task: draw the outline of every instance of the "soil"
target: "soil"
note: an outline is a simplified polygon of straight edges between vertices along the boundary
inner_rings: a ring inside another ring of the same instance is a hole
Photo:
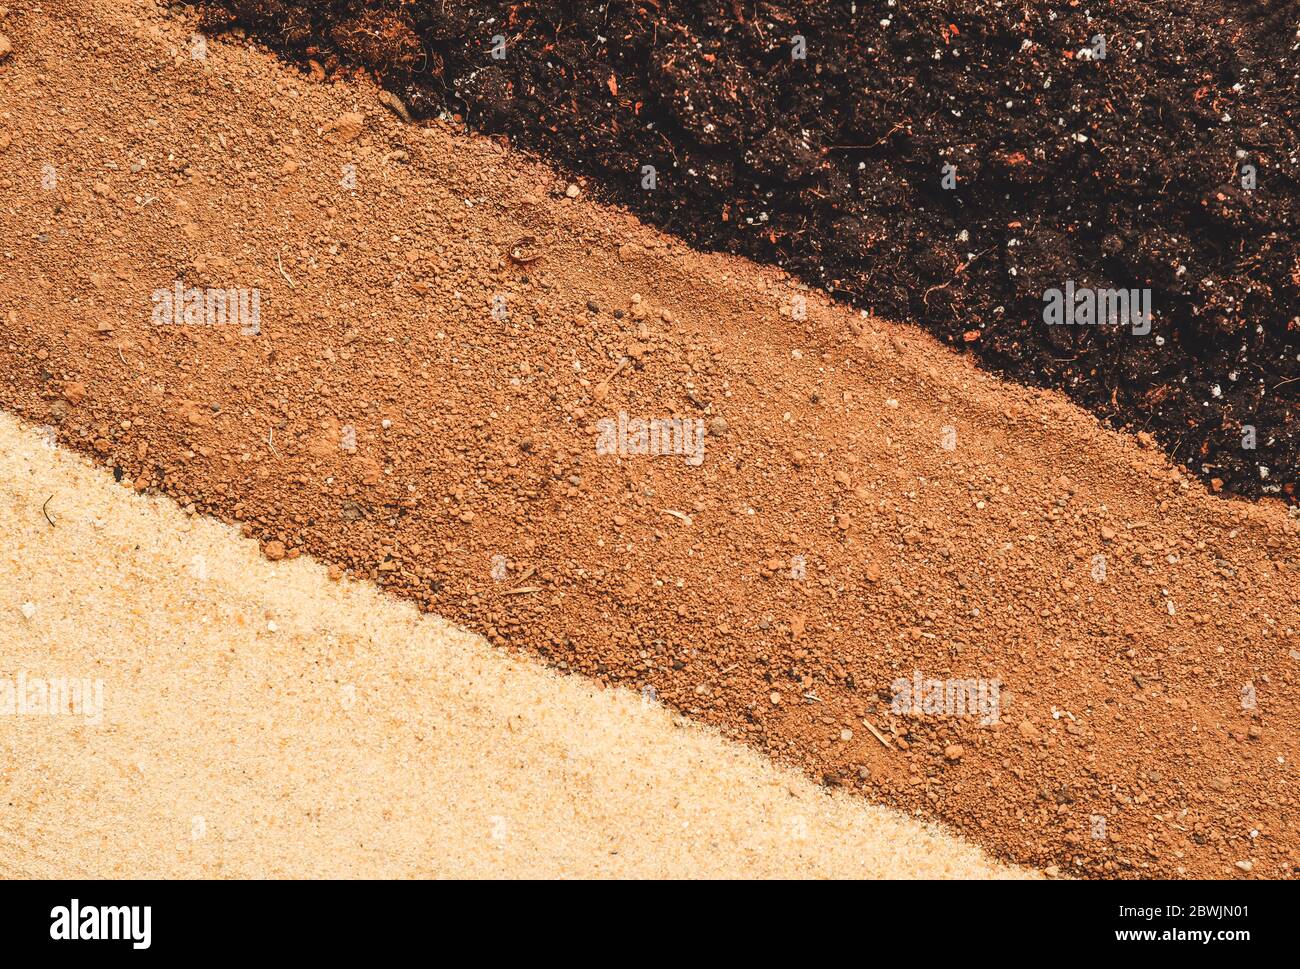
[[[192,509],[237,524],[275,561],[309,555],[568,672],[646,692],[828,785],[948,823],[999,857],[1055,873],[1100,877],[1294,877],[1300,864],[1300,801],[1293,768],[1300,753],[1300,523],[1277,502],[1223,501],[1168,463],[1151,438],[1114,434],[1057,392],[1003,383],[922,333],[856,312],[769,266],[697,250],[589,197],[552,170],[449,122],[405,124],[370,83],[301,75],[251,44],[210,41],[201,60],[191,50],[192,21],[162,18],[147,0],[56,0],[0,20],[14,53],[0,65],[1,403],[109,467],[125,488],[166,493]],[[190,287],[251,287],[261,293],[260,329],[154,322],[155,297],[181,279]],[[925,678],[976,678],[1003,684],[999,721],[893,710],[892,683],[920,671]],[[598,453],[601,424],[620,415],[704,422],[704,460]]]
[[[105,470],[51,446],[7,414],[0,417],[0,690],[18,678],[65,676],[102,681],[102,706],[64,717],[0,716],[5,796],[0,802],[0,878],[590,878],[687,879],[1028,877],[931,825],[818,784],[626,690],[604,690],[513,657],[364,583],[331,582],[317,562],[269,562],[234,529],[119,488]]]
[[[268,42],[334,72],[347,63],[375,72],[421,117],[450,112],[597,181],[606,196],[694,243],[777,263],[811,283],[888,319],[912,321],[1016,380],[1060,388],[1109,422],[1154,433],[1172,457],[1217,489],[1250,496],[1276,492],[1295,502],[1300,443],[1300,23],[1292,0],[1009,4],[987,0],[753,2],[749,0],[650,0],[615,4],[518,0],[213,0],[202,5],[209,30],[241,24]],[[1150,289],[1153,327],[1145,337],[1119,326],[1046,326],[1043,294],[1069,281],[1084,289]],[[656,188],[644,189],[645,165],[656,169]],[[793,37],[804,37],[805,58],[794,58]],[[943,186],[944,165],[955,166],[950,191]]]

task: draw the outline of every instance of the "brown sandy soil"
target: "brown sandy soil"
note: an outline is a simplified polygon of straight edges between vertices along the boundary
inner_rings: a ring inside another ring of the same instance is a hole
[[[102,682],[90,705],[60,714],[0,715],[0,877],[932,877],[999,878],[1022,874],[991,862],[977,848],[891,810],[822,787],[639,696],[509,658],[482,640],[381,594],[367,583],[331,583],[322,566],[307,559],[270,564],[230,526],[187,516],[170,500],[138,497],[86,462],[48,446],[35,431],[0,413],[0,683],[62,677]]]
[[[446,126],[404,125],[367,84],[322,84],[241,45],[208,42],[206,60],[192,57],[189,28],[142,1],[62,0],[0,22],[15,51],[0,67],[4,346],[0,402],[94,455],[139,490],[155,489],[243,527],[274,558],[309,553],[513,648],[534,650],[558,668],[641,689],[828,784],[948,822],[1002,858],[1085,876],[1293,877],[1300,862],[1297,557],[1299,524],[1279,505],[1219,501],[1137,442],[1106,431],[1059,395],[1003,385],[924,337],[860,316],[743,259],[699,255],[616,212],[570,196],[543,167]],[[154,325],[151,293],[184,285],[259,289],[261,335],[230,326]],[[597,455],[598,421],[618,416],[701,419],[709,430],[703,458]],[[924,677],[1000,680],[1000,719],[892,712],[892,682],[919,670]],[[807,320],[792,318],[795,295],[807,296]],[[356,188],[339,184],[355,164]]]

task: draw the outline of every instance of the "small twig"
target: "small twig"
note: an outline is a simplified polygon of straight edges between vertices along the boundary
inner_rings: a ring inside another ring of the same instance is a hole
[[[268,442],[271,451],[278,459],[280,456],[275,448],[273,439],[274,435],[274,427],[272,426],[269,433]]]
[[[892,743],[873,725],[867,720],[863,718],[862,722],[879,742],[888,749],[893,749]]]
[[[1275,385],[1274,385],[1273,389],[1276,390],[1281,387],[1288,384],[1300,381],[1300,377],[1295,378],[1290,378],[1282,381]]]
[[[282,258],[283,244],[277,252],[277,262],[279,271],[281,275],[291,288],[296,288],[295,284],[285,271],[282,262]]]
[[[47,510],[47,506],[54,496],[53,494],[46,499],[46,500],[42,506],[42,512],[51,528],[56,527],[55,521],[50,516]]]
[[[542,587],[532,586],[526,586],[502,591],[502,595],[511,595],[532,594],[542,591]]]
[[[974,255],[970,259],[959,264],[953,276],[945,283],[941,285],[935,285],[928,288],[923,295],[923,304],[928,307],[928,298],[931,293],[938,290],[944,290],[949,286],[972,264],[982,256],[992,250],[992,246]]]
[[[904,125],[900,124],[896,124],[892,129],[881,138],[869,145],[834,145],[826,146],[822,153],[834,150],[868,150],[881,144],[899,130],[904,130]]]
[[[664,513],[679,519],[688,525],[693,524],[693,519],[688,515],[676,510],[670,509],[663,509]]]

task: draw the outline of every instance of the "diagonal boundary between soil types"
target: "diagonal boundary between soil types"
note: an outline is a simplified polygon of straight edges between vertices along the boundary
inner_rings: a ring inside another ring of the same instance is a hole
[[[500,877],[531,878],[1025,878],[951,835],[902,814],[821,787],[626,690],[605,690],[505,655],[480,639],[382,594],[369,583],[332,583],[317,562],[269,563],[233,529],[115,485],[106,470],[53,447],[39,430],[0,413],[0,525],[5,565],[0,571],[5,633],[0,641],[0,744],[7,752],[6,804],[0,811],[1,874],[21,878]],[[37,685],[73,683],[68,708],[51,713]],[[20,676],[29,702],[17,711],[5,706]]]
[[[236,21],[322,75],[365,70],[382,77],[417,116],[464,115],[476,129],[501,134],[581,175],[652,223],[695,243],[776,263],[877,315],[911,321],[1010,378],[1060,389],[1117,426],[1154,434],[1172,456],[1217,490],[1250,496],[1278,493],[1293,502],[1300,459],[1300,160],[1295,78],[1300,72],[1287,3],[1243,5],[1204,0],[1174,6],[1115,0],[1072,8],[918,0],[886,10],[837,2],[600,4],[520,0],[373,3],[245,0],[204,4],[202,23],[219,30]]]

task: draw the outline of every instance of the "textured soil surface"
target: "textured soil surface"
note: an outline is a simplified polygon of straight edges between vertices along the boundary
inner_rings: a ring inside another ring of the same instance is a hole
[[[144,1],[62,0],[0,20],[14,52],[0,64],[1,271],[0,403],[106,464],[129,488],[155,490],[241,527],[276,562],[307,554],[561,669],[655,695],[825,784],[949,823],[998,856],[1052,872],[1090,876],[1294,877],[1299,860],[1300,523],[1278,502],[1224,501],[1171,465],[1152,441],[1113,433],[1058,393],[1002,383],[922,333],[865,316],[734,255],[703,255],[620,212],[596,204],[545,168],[445,122],[419,127],[400,121],[369,83],[314,80],[248,45],[210,41],[196,59],[187,20],[166,20]],[[260,330],[154,322],[154,297],[182,278],[189,287],[255,287],[261,294]],[[892,710],[891,683],[919,671],[923,677],[1000,680],[1000,720]],[[619,415],[703,421],[704,458],[597,453],[602,421]],[[807,296],[807,320],[789,315],[795,295]]]
[[[631,692],[610,690],[515,658],[364,583],[334,582],[310,559],[270,563],[233,529],[117,486],[108,472],[51,446],[30,427],[0,413],[0,682],[64,676],[102,682],[102,707],[49,715],[0,716],[0,878],[345,878],[364,877],[701,878],[996,878],[1028,875],[992,862],[967,842],[847,793],[830,791]]]
[[[651,0],[609,4],[579,0],[212,0],[203,9],[212,30],[238,23],[326,71],[356,64],[381,76],[418,116],[448,111],[598,180],[601,190],[652,222],[693,242],[785,265],[808,282],[890,319],[911,321],[1015,379],[1061,388],[1103,418],[1154,434],[1174,459],[1216,488],[1250,496],[1279,492],[1294,502],[1300,442],[1300,12],[1293,0],[1057,3],[980,0],[788,0]],[[1080,288],[1151,289],[1152,331],[1141,337],[1122,326],[1046,326],[1043,293],[1069,281]],[[644,189],[646,165],[655,168],[656,187]]]

